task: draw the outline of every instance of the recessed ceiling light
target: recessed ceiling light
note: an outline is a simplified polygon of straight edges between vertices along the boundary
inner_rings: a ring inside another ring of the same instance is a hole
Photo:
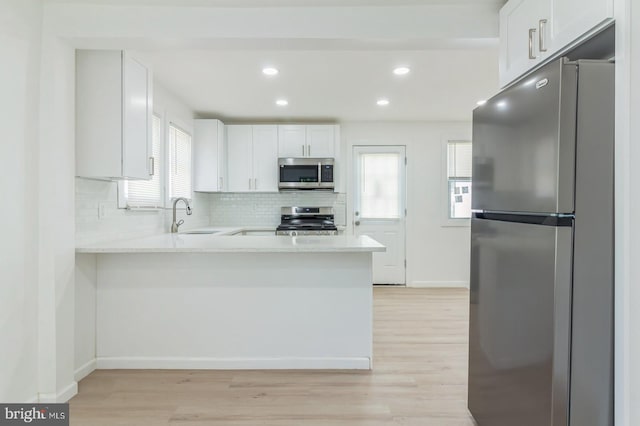
[[[477,103],[478,106],[481,106],[486,104],[488,102],[485,100],[479,100]]]
[[[271,67],[266,67],[262,69],[263,74],[267,75],[268,76],[274,76],[278,74],[279,72],[279,70],[275,68]]]
[[[495,105],[499,108],[502,109],[506,108],[508,104],[507,103],[505,100],[503,100],[499,102]]]
[[[285,99],[279,99],[274,103],[279,106],[286,106],[288,105],[288,101]]]
[[[378,106],[386,106],[390,103],[388,99],[380,99],[376,102]]]
[[[410,72],[410,68],[406,67],[398,67],[394,69],[393,72],[396,75],[405,75],[409,73]]]

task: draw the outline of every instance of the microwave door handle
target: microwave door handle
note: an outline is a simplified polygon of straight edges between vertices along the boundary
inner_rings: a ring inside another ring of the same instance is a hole
[[[318,186],[321,186],[322,182],[321,166],[321,162],[318,162]]]

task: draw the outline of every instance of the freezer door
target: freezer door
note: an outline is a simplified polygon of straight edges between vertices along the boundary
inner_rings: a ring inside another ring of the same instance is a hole
[[[480,210],[521,212],[570,213],[574,211],[573,195],[574,191],[576,109],[577,91],[577,73],[575,64],[565,64],[561,59],[536,71],[523,81],[493,97],[484,105],[475,109],[473,116],[473,159],[472,208]]]
[[[471,291],[470,298],[469,382],[468,405],[479,426],[567,426],[569,362],[572,228],[472,219]]]

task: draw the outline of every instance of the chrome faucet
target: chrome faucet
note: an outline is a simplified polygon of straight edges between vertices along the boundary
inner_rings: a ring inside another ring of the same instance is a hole
[[[176,198],[173,203],[173,221],[171,227],[171,233],[177,233],[178,231],[179,226],[183,224],[184,222],[185,221],[181,219],[179,222],[176,222],[176,211],[177,203],[182,200],[185,203],[186,207],[186,212],[187,216],[192,214],[192,210],[189,204],[189,202],[186,198],[180,197],[181,198]]]

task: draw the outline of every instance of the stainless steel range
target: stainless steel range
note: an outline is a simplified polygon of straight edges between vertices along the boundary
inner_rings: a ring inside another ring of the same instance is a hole
[[[337,228],[335,224],[333,207],[281,207],[281,223],[277,228],[276,235],[288,235],[292,236],[299,235],[337,235]]]

